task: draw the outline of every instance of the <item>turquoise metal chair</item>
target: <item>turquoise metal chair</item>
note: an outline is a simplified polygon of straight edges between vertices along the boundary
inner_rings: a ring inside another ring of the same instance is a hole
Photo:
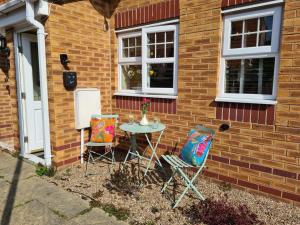
[[[177,200],[175,200],[173,208],[176,208],[184,196],[188,191],[190,189],[195,192],[195,194],[202,200],[206,199],[203,196],[197,189],[193,184],[196,179],[205,166],[206,161],[212,144],[213,139],[215,135],[215,131],[211,129],[199,125],[195,128],[201,132],[211,135],[211,141],[208,147],[208,151],[206,151],[206,155],[203,162],[200,166],[196,167],[185,162],[175,155],[162,155],[162,158],[171,166],[172,170],[172,174],[168,181],[165,184],[161,191],[163,193],[174,178],[174,177],[177,173],[184,181],[186,187],[180,196]],[[194,176],[190,178],[183,170],[185,169],[196,169],[197,171]]]
[[[116,135],[114,132],[114,138],[113,142],[105,143],[88,142],[84,145],[87,147],[88,154],[88,158],[86,161],[86,166],[85,175],[87,175],[88,165],[90,162],[91,160],[93,164],[95,161],[96,160],[100,160],[103,158],[110,160],[112,164],[115,162],[114,151],[114,149],[116,145]],[[92,118],[114,118],[116,122],[115,123],[115,133],[116,131],[119,119],[119,116],[117,115],[92,115],[91,119]],[[96,147],[105,147],[105,151],[104,154],[101,154],[92,150]],[[111,157],[106,156],[110,153]],[[95,156],[96,154],[96,158]]]

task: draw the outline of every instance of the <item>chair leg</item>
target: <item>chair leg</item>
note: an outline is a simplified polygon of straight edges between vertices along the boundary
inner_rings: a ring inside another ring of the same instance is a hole
[[[110,148],[111,154],[111,163],[114,164],[115,162],[114,149],[115,148],[111,146]]]
[[[173,179],[174,174],[175,176],[176,171],[176,169],[172,174],[168,181],[164,184],[164,186],[161,191],[162,194],[166,189],[167,187]]]
[[[205,198],[203,196],[197,189],[193,184],[194,180],[196,179],[199,174],[201,170],[202,169],[198,170],[198,171],[191,180],[190,180],[184,172],[180,169],[178,169],[178,171],[184,180],[186,184],[186,187],[183,192],[175,203],[176,204],[172,207],[175,208],[176,208],[182,199],[185,194],[186,194],[189,189],[191,189],[198,195],[201,200],[204,200]]]
[[[90,148],[88,146],[88,158],[86,162],[85,175],[86,177],[87,175],[88,166],[91,156]]]
[[[130,147],[128,152],[123,163],[124,165],[126,163],[130,153],[131,153],[131,147]]]

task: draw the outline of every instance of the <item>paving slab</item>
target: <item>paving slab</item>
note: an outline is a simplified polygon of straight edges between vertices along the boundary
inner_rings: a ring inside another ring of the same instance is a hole
[[[56,212],[49,209],[48,207],[41,203],[36,200],[27,203],[23,205],[18,206],[13,209],[10,222],[10,225],[39,225],[43,224],[52,225],[59,225],[63,223],[65,219],[60,215]]]
[[[108,225],[121,225],[127,223],[117,221],[115,217],[109,217],[102,209],[95,209],[89,210],[89,203],[73,193],[68,192],[55,185],[50,183],[36,175],[34,166],[33,165],[4,153],[0,151],[0,225],[47,225],[66,224],[71,225],[82,224],[87,225],[91,224]]]
[[[68,221],[63,225],[83,225],[81,224],[90,225],[124,225],[128,224],[122,221],[118,221],[115,217],[111,217],[102,210],[97,208],[93,208],[92,210],[82,215],[80,215],[74,218],[69,221]]]

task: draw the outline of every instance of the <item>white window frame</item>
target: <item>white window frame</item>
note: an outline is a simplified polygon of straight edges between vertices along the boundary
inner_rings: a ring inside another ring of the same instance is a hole
[[[130,93],[135,94],[139,94],[143,95],[147,94],[152,95],[150,94],[161,95],[173,95],[173,96],[177,95],[178,83],[177,85],[178,79],[177,80],[178,72],[178,24],[174,24],[172,25],[168,25],[145,27],[141,28],[141,31],[137,32],[129,33],[123,33],[118,35],[118,94],[122,93],[126,94]],[[147,58],[147,33],[165,32],[169,31],[174,31],[174,57],[164,58]],[[151,88],[147,87],[147,63],[158,63],[156,64],[164,63],[173,63],[173,88]],[[142,65],[142,90],[130,90],[122,89],[122,65],[135,65]],[[123,38],[137,37],[135,36],[141,36],[142,40],[142,57],[133,57],[123,58]]]
[[[142,32],[130,32],[132,33],[127,33],[118,35],[118,90],[119,92],[130,93],[141,93],[141,91],[137,90],[122,89],[122,65],[141,65],[142,67],[142,57],[123,57],[123,39],[135,37],[142,36]]]
[[[259,10],[224,16],[224,25],[223,48],[221,60],[221,68],[220,70],[221,74],[219,84],[219,92],[216,101],[238,102],[243,103],[258,103],[275,104],[277,95],[277,85],[279,70],[279,47],[281,24],[281,7],[275,7],[271,8]],[[251,94],[225,93],[225,87],[226,83],[225,79],[226,73],[226,60],[260,58],[269,58],[271,57],[275,58],[274,73],[272,95],[256,94]],[[264,46],[230,49],[231,33],[231,23],[235,21],[239,21],[254,18],[264,17],[273,15],[273,19],[272,40],[271,46]]]

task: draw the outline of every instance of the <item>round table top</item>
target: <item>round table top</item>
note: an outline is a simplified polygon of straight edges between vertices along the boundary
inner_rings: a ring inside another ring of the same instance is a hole
[[[128,124],[130,123],[125,123],[121,125],[120,126],[119,128],[124,131],[132,133],[137,133],[135,134],[141,133],[145,134],[146,133],[151,133],[163,131],[166,127],[164,124],[160,123],[157,124],[155,128],[154,127],[151,122],[149,125],[141,125],[138,123]]]

